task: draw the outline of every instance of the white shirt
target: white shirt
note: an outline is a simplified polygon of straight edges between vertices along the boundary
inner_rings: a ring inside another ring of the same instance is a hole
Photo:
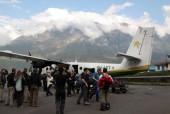
[[[47,75],[47,87],[51,84],[53,83],[50,81],[53,81],[53,77],[52,76],[48,77]]]
[[[15,87],[17,91],[21,91],[22,89],[22,77],[20,76],[21,77],[17,77],[19,78],[14,80],[16,80],[16,84]]]

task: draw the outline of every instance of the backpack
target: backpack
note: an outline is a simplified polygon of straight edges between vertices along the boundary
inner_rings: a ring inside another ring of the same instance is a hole
[[[111,78],[109,76],[105,77],[107,76],[102,76],[102,78],[103,78],[101,82],[102,82],[102,89],[105,90],[109,90],[110,86],[111,86],[112,82]]]
[[[81,75],[76,75],[76,86],[80,87],[83,83],[81,79]]]

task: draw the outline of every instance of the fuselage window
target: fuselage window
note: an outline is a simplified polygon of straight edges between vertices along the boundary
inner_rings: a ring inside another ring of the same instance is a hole
[[[82,70],[82,67],[80,67],[80,70]]]

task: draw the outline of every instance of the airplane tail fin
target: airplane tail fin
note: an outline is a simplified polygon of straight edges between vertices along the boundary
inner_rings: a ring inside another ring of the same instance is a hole
[[[154,31],[154,27],[145,28],[139,27],[130,45],[130,46],[127,51],[126,54],[120,53],[118,53],[118,57],[119,56],[125,57],[124,58],[121,64],[123,64],[120,66],[128,68],[141,69],[145,70],[149,69],[149,67],[151,62],[152,50],[152,44]]]

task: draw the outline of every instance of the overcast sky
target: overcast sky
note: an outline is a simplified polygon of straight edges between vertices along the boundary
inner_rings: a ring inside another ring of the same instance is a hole
[[[13,40],[22,35],[33,35],[38,33],[42,33],[47,30],[51,29],[54,27],[61,31],[62,31],[70,27],[78,29],[84,33],[84,34],[93,39],[97,38],[106,33],[116,29],[122,30],[120,31],[131,34],[133,36],[135,33],[138,26],[145,27],[155,27],[157,33],[162,37],[167,34],[169,34],[170,28],[170,1],[166,0],[105,0],[0,0],[0,45],[5,45],[9,43]]]

